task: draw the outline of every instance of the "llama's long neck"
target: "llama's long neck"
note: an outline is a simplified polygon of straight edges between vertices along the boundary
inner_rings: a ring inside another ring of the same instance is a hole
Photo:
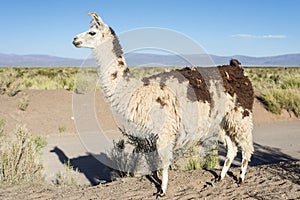
[[[115,94],[116,88],[125,80],[129,81],[129,71],[126,65],[122,50],[117,37],[114,34],[113,37],[108,39],[98,47],[92,50],[95,58],[96,58],[99,69],[100,83],[104,93],[105,97],[109,100],[111,100]]]

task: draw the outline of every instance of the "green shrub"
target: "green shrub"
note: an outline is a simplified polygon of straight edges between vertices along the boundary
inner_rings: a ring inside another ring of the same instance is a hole
[[[22,127],[18,127],[13,133],[12,135],[8,135],[2,131],[0,138],[0,183],[6,185],[15,184],[19,184],[23,182],[28,182],[37,181],[42,179],[42,172],[41,174],[43,168],[41,160],[41,150],[46,144],[45,138],[39,137],[35,137],[30,134],[26,128]],[[0,130],[3,129],[3,122],[2,124]]]
[[[297,90],[287,89],[286,90],[282,89],[269,89],[271,90],[266,90],[262,92],[262,94],[260,98],[265,106],[266,109],[271,112],[277,114],[281,114],[282,109],[284,109],[288,111],[289,112],[293,112],[298,118],[300,115],[300,94]]]
[[[262,102],[265,106],[266,109],[271,112],[275,114],[281,114],[282,109],[282,105],[280,103],[280,95],[278,95],[278,93],[273,90],[267,90],[263,92],[262,93],[261,98]]]
[[[218,169],[219,167],[219,166],[218,149],[214,149],[204,158],[203,162],[204,161],[202,168],[206,169],[207,170]]]
[[[188,160],[187,163],[186,170],[190,171],[191,170],[195,170],[200,168],[200,166],[201,168],[200,163],[198,159],[192,159],[192,158]]]

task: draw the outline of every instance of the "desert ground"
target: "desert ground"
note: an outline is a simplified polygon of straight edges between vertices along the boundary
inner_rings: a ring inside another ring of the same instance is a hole
[[[152,178],[147,176],[119,178],[112,181],[107,167],[97,160],[109,143],[118,138],[120,134],[115,123],[108,104],[104,101],[101,93],[97,92],[87,95],[76,96],[72,92],[63,90],[23,90],[14,97],[0,96],[0,118],[6,121],[6,128],[8,132],[12,130],[19,124],[25,124],[33,134],[42,135],[47,138],[48,144],[43,150],[44,175],[46,182],[30,183],[0,188],[0,199],[155,199],[156,185]],[[240,186],[236,183],[239,172],[240,154],[236,158],[225,180],[218,184],[213,183],[216,176],[220,173],[220,169],[208,171],[200,169],[189,171],[181,171],[171,170],[169,177],[169,187],[166,196],[159,199],[300,199],[300,120],[286,112],[279,115],[272,114],[264,109],[263,105],[255,99],[254,114],[254,138],[255,152],[247,172],[245,183]],[[67,185],[54,185],[57,174],[65,170],[63,162],[70,159],[70,164],[79,171],[68,172],[67,176],[72,176],[75,184]],[[22,111],[17,108],[18,98],[23,92],[29,95],[30,103],[26,111]],[[224,147],[221,146],[219,154],[220,162],[222,164],[225,152]],[[103,134],[95,133],[99,129]]]

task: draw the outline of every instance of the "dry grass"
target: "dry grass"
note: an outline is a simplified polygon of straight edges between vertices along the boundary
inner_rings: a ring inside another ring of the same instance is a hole
[[[269,111],[276,114],[281,114],[282,110],[284,109],[291,113],[294,113],[295,116],[298,117],[300,116],[300,92],[297,91],[292,89],[269,89],[271,90],[267,90],[263,91],[261,97],[260,97],[266,108]]]
[[[250,79],[251,79],[255,89],[259,91],[258,97],[262,102],[267,110],[273,113],[277,114],[281,114],[282,110],[284,109],[298,117],[300,116],[300,68],[290,67],[292,68],[250,68],[246,69],[246,72]]]
[[[1,95],[6,94],[9,96],[15,96],[20,90],[20,77],[19,75],[14,68],[8,68],[4,70],[3,71],[0,77],[0,93]]]
[[[26,182],[37,181],[42,179],[42,170],[43,168],[41,160],[41,150],[46,144],[46,140],[41,137],[35,137],[31,135],[28,130],[24,127],[19,127],[11,134],[6,134],[4,128],[4,122],[3,119],[0,123],[0,183],[3,185],[21,184],[19,183]]]
[[[78,168],[74,169],[74,168],[71,164],[69,159],[67,162],[63,164],[64,166],[64,171],[62,172],[57,173],[56,176],[55,184],[57,185],[64,186],[74,186],[78,185],[76,178],[77,174],[79,173]]]
[[[18,106],[19,110],[26,111],[29,105],[29,98],[28,94],[24,93],[23,94],[22,96],[19,100]]]
[[[72,90],[74,89],[75,82],[76,76],[80,68],[46,68],[39,68],[0,68],[0,82],[0,88],[4,88],[7,87],[3,84],[1,82],[11,83],[14,83],[10,88],[16,88],[19,90],[26,89],[49,90],[59,89]],[[10,82],[7,81],[9,78]]]

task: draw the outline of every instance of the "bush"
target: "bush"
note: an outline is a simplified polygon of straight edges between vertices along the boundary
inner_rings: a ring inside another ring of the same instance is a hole
[[[296,89],[300,88],[300,79],[298,78],[290,78],[284,81],[283,82],[281,86],[282,89]]]
[[[217,169],[221,166],[219,166],[218,149],[214,149],[204,158],[204,162],[202,168],[206,169],[207,170]]]
[[[29,97],[28,95],[24,93],[22,97],[20,99],[18,104],[18,108],[23,111],[26,111],[27,107],[28,109],[29,103]]]
[[[20,90],[20,81],[18,78],[18,72],[12,68],[9,68],[3,72],[2,76],[0,76],[0,94],[6,94],[9,96],[15,96]]]
[[[191,158],[187,161],[186,170],[188,171],[193,170],[200,169],[201,166],[200,165],[199,159],[195,159]]]
[[[70,160],[67,161],[67,162],[63,164],[64,168],[64,171],[62,172],[57,173],[56,176],[55,184],[57,185],[66,186],[74,186],[78,185],[77,180],[76,182],[76,177],[79,172],[78,168],[74,169],[74,168],[71,164]]]
[[[0,139],[0,183],[2,184],[9,185],[18,183],[27,182],[37,181],[42,179],[42,172],[41,174],[43,168],[41,160],[41,150],[46,144],[46,140],[41,137],[35,137],[30,134],[27,129],[23,127],[19,127],[14,131],[12,135],[7,135],[3,129],[4,125],[3,121],[0,125],[0,132],[1,130]]]
[[[261,96],[260,97],[260,98],[265,106],[266,109],[271,112],[277,114],[281,114],[282,109],[284,109],[288,111],[289,112],[293,112],[297,118],[298,117],[300,116],[300,93],[296,90],[286,89],[288,90],[280,89],[270,89],[272,90],[267,90],[263,91]]]
[[[87,69],[80,71],[77,75],[75,85],[75,92],[78,94],[85,94],[90,92],[94,92],[97,86],[98,80],[98,73],[97,75],[96,71],[92,71],[88,69]],[[72,87],[74,87],[73,85]]]

